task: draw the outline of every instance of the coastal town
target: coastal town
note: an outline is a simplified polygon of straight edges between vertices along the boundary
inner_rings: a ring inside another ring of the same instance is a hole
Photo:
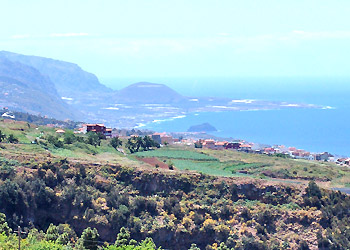
[[[350,157],[338,156],[328,152],[310,152],[303,149],[299,149],[295,147],[289,147],[282,145],[278,145],[268,146],[242,140],[220,140],[205,133],[192,132],[180,133],[173,133],[144,131],[132,129],[125,129],[109,128],[100,122],[95,124],[81,124],[78,128],[74,130],[74,134],[85,134],[89,132],[93,132],[103,134],[105,138],[113,138],[117,137],[121,139],[126,139],[133,137],[148,135],[155,141],[162,146],[173,145],[184,145],[189,147],[200,148],[215,150],[233,150],[253,154],[261,154],[287,158],[300,159],[310,161],[315,161],[332,162],[341,166],[350,166]],[[14,113],[8,110],[9,109],[4,107],[2,117],[4,119],[15,119]],[[46,124],[47,127],[57,128],[56,133],[61,134],[65,133],[64,127],[60,124]]]
[[[336,156],[328,152],[319,152],[317,153],[308,151],[294,147],[287,147],[283,145],[266,146],[262,146],[259,144],[242,140],[236,140],[232,141],[209,139],[197,139],[205,133],[178,133],[174,137],[171,133],[161,132],[154,132],[156,133],[145,132],[144,135],[148,135],[155,141],[162,146],[173,145],[182,145],[197,148],[201,148],[213,150],[233,150],[253,154],[261,154],[287,158],[301,159],[309,161],[315,161],[332,162],[342,166],[350,166],[350,158]],[[139,134],[130,134],[130,131],[113,128],[108,128],[103,124],[84,124],[74,132],[76,133],[81,133],[94,132],[103,134],[107,138],[112,138],[117,137],[121,139],[126,139],[139,136]],[[64,133],[64,129],[57,129],[56,133]],[[210,135],[206,135],[207,138]]]

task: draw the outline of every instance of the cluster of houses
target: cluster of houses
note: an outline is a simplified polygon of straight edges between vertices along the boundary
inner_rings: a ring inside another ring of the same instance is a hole
[[[79,129],[74,131],[75,134],[85,134],[89,132],[101,133],[102,134],[108,138],[116,137],[117,135],[113,136],[113,131],[111,128],[107,128],[104,124],[83,124]],[[56,130],[56,133],[61,134],[65,133],[65,130],[64,130],[60,128]],[[52,127],[57,127],[53,125],[55,124],[48,124],[45,126]]]
[[[162,145],[166,145],[171,144],[178,143],[180,140],[169,135],[164,132],[162,133],[155,133],[151,135],[151,138],[158,143]]]
[[[316,161],[325,161],[334,162],[340,165],[346,165],[350,166],[350,158],[338,158],[331,154],[327,152],[319,153],[313,153],[300,149],[293,147],[286,147],[282,145],[275,146],[271,147],[261,147],[255,144],[242,141],[231,142],[223,141],[216,141],[212,139],[208,139],[204,140],[200,139],[194,143],[195,147],[210,149],[215,150],[234,150],[248,153],[261,154],[271,155],[278,154],[297,159],[302,159]]]
[[[76,133],[80,133],[85,134],[89,132],[101,133],[102,134],[106,136],[106,138],[111,138],[115,137],[126,138],[133,137],[139,135],[132,135],[128,136],[124,134],[120,133],[119,133],[117,129],[108,128],[103,124],[83,124],[81,128],[74,132]],[[165,145],[171,144],[178,143],[180,140],[169,135],[164,132],[165,133],[154,133],[150,135],[152,139],[160,144]],[[55,132],[59,133],[64,133],[64,130],[60,129]]]

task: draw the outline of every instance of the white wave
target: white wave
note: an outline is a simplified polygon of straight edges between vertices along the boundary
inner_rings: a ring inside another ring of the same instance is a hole
[[[184,118],[187,116],[185,115],[181,115],[173,117],[173,119],[177,119]]]
[[[280,106],[289,107],[301,107],[301,105],[299,104],[284,104],[286,105],[282,105]]]
[[[119,110],[119,108],[115,107],[106,107],[108,108],[103,108],[101,109],[112,110]]]
[[[256,100],[252,99],[238,99],[234,100],[231,100],[231,103],[239,103],[250,104],[254,102]]]
[[[326,106],[321,108],[324,110],[328,110],[335,109],[337,108],[330,106]]]
[[[62,101],[63,100],[73,101],[75,99],[68,97],[61,97]]]
[[[179,115],[177,116],[164,119],[156,119],[151,122],[154,123],[158,123],[158,124],[163,122],[172,121],[176,119],[186,118],[185,117],[187,116],[185,115]]]
[[[213,108],[226,109],[232,109],[232,107],[225,106],[221,106],[217,105],[218,106],[209,106]]]

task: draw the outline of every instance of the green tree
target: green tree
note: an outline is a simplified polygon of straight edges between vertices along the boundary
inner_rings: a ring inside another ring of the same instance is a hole
[[[59,236],[56,241],[56,242],[60,244],[65,245],[69,244],[69,242],[75,242],[77,238],[77,236],[75,232],[70,226],[69,224],[59,224],[58,226],[58,230]]]
[[[120,146],[122,146],[122,141],[118,138],[120,137],[115,137],[111,139],[110,144],[112,147],[116,149]]]
[[[66,131],[64,134],[64,143],[67,144],[71,144],[75,142],[76,141],[76,137],[73,132],[74,131]]]
[[[78,244],[79,245],[86,249],[91,250],[97,250],[98,248],[98,240],[99,236],[98,232],[96,228],[92,229],[89,227],[85,229],[82,234]]]
[[[66,245],[68,244],[70,240],[69,235],[69,234],[65,232],[61,234],[60,233],[56,241],[59,244]]]
[[[6,135],[0,130],[0,142],[4,141],[6,139]]]
[[[12,134],[11,134],[7,137],[7,141],[10,143],[18,143],[19,142],[18,138],[17,138]]]
[[[312,197],[314,196],[321,199],[322,195],[321,191],[317,184],[313,181],[310,181],[308,185],[308,189],[307,187],[306,192],[308,197]]]
[[[126,144],[126,147],[129,149],[130,153],[134,153],[137,152],[137,143],[135,138],[129,138]]]
[[[160,146],[159,144],[150,137],[149,136],[145,136],[143,139],[144,145],[144,150],[146,150],[146,151],[150,149],[151,147],[155,147],[159,148]]]
[[[87,139],[87,143],[96,147],[96,146],[100,146],[101,140],[98,134],[97,134],[93,132],[88,132],[87,134],[88,138]]]
[[[322,196],[322,193],[320,189],[314,181],[310,181],[308,185],[308,188],[306,188],[306,194],[304,197],[304,201],[305,205],[312,207],[314,207],[321,208],[322,204],[321,200]]]
[[[155,249],[157,249],[155,244],[152,239],[153,238],[149,238],[149,237],[147,238],[140,243],[140,247],[141,247],[140,249],[150,250]]]
[[[54,225],[51,223],[48,228],[46,232],[46,240],[54,242],[58,239],[59,236],[58,227]]]
[[[47,138],[47,140],[48,142],[56,147],[61,148],[63,147],[63,142],[57,137],[55,137],[51,135],[50,134]]]
[[[138,152],[141,150],[139,149],[143,149],[145,148],[143,139],[142,138],[138,136],[137,138],[136,136],[136,152]]]
[[[37,230],[39,229],[34,228],[30,230],[27,237],[27,240],[32,243],[38,241],[44,240],[46,236],[44,232],[42,231]]]
[[[18,211],[19,207],[18,205],[21,204],[22,199],[22,195],[21,190],[18,184],[8,179],[6,180],[0,184],[0,202],[2,209],[5,209],[5,211],[12,214],[16,211]]]
[[[4,233],[5,235],[9,235],[11,232],[11,230],[8,225],[6,221],[6,217],[5,214],[1,213],[0,214],[0,234]]]
[[[137,243],[136,241],[132,240],[130,240],[130,232],[124,227],[123,226],[120,230],[119,235],[118,233],[117,238],[115,242],[115,246],[119,247],[123,246],[132,245],[136,245]]]

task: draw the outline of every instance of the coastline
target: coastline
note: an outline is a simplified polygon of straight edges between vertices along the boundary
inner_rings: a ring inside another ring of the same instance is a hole
[[[177,133],[185,133],[190,126],[206,122],[213,124],[219,131],[211,133],[214,136],[220,138],[235,138],[261,144],[274,145],[283,145],[301,148],[311,152],[329,152],[341,156],[350,155],[350,153],[347,149],[347,138],[343,136],[338,127],[338,123],[333,122],[333,118],[338,116],[339,113],[342,113],[342,109],[292,109],[266,110],[223,111],[217,112],[198,112],[144,123],[139,128],[152,130],[160,132]],[[327,124],[333,125],[332,130],[335,133],[327,133]],[[331,117],[327,120],[323,120],[322,117]],[[340,123],[344,127],[349,127],[349,125]]]

